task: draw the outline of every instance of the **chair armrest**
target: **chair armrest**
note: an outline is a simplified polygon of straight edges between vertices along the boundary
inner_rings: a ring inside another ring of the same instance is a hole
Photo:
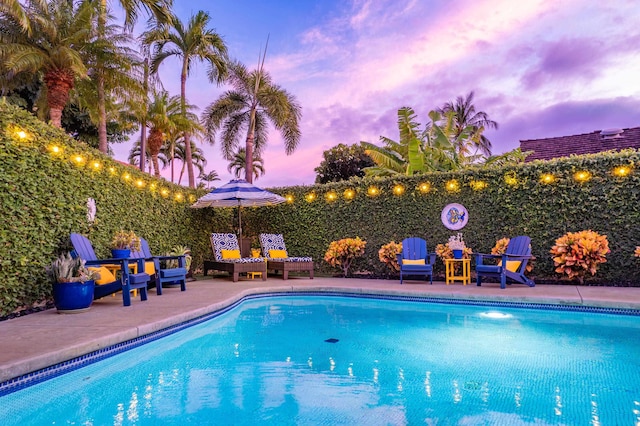
[[[505,253],[505,254],[502,255],[504,259],[513,260],[521,260],[530,259],[534,256],[530,255],[514,255]]]
[[[153,258],[159,260],[157,261],[164,260],[178,260],[178,267],[185,268],[186,266],[186,259],[185,255],[166,255],[162,256],[154,256]]]
[[[402,261],[403,257],[401,253],[400,253],[396,255],[396,258],[398,265],[402,265]]]
[[[436,261],[436,254],[434,251],[433,253],[428,253],[427,256],[428,257],[424,260],[430,265],[434,265]]]

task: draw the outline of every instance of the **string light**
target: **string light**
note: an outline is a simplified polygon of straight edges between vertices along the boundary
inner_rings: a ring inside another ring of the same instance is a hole
[[[312,202],[314,201],[316,197],[315,193],[310,193],[305,196],[305,200],[308,202]]]
[[[62,149],[60,146],[56,145],[51,145],[50,144],[49,149],[52,154],[58,154],[62,153]]]
[[[75,155],[74,157],[73,155],[73,160],[79,165],[80,165],[85,161],[83,157],[80,155]]]
[[[579,171],[574,174],[574,179],[578,181],[579,182],[585,182],[591,179],[591,174],[587,171],[581,170],[583,171]]]
[[[629,167],[625,166],[618,166],[620,167],[616,167],[613,172],[614,174],[620,177],[624,177],[629,175],[631,171],[631,170]]]
[[[292,194],[287,194],[285,197],[286,202],[290,204],[294,202],[294,198]]]
[[[554,182],[555,182],[556,179],[554,175],[550,173],[545,173],[540,176],[540,182],[544,184],[550,184]]]
[[[376,187],[374,186],[372,186],[368,188],[367,193],[368,195],[373,197],[378,195],[380,194],[380,190]]]
[[[132,179],[131,178],[131,175],[128,173],[124,173],[123,175],[123,179],[128,180]]]
[[[393,191],[394,194],[400,196],[398,195],[402,195],[404,193],[405,189],[402,185],[398,184],[394,186]]]
[[[335,192],[331,191],[327,193],[326,193],[325,197],[328,202],[332,202],[336,200],[337,199],[337,195]]]
[[[93,163],[92,161],[92,165],[93,169],[98,170],[100,169],[101,165],[98,161],[94,161]]]
[[[181,193],[177,193],[175,196],[175,200],[178,201],[182,201],[183,199],[183,194]]]
[[[504,175],[504,181],[509,185],[514,186],[518,184],[518,181],[514,172],[510,172]]]
[[[167,197],[169,195],[169,191],[168,190],[163,188],[160,192],[163,197]]]
[[[350,200],[354,198],[355,196],[355,191],[352,189],[346,189],[343,194],[345,199]]]
[[[459,191],[460,187],[460,185],[458,181],[454,179],[447,181],[445,185],[446,190],[451,192],[455,192]]]
[[[419,189],[422,193],[426,193],[430,192],[431,188],[431,184],[427,182],[424,182],[419,185]]]
[[[140,188],[144,187],[144,181],[140,179],[139,179],[136,181],[136,185]]]
[[[479,180],[473,180],[470,182],[470,186],[473,190],[477,191],[480,191],[484,189],[488,186],[487,182],[486,182]]]
[[[17,130],[15,133],[17,137],[21,140],[23,140],[27,139],[28,135],[24,130]]]

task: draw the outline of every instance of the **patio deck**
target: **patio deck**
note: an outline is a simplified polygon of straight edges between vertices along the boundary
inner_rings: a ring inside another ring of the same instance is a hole
[[[285,281],[280,277],[269,277],[266,281],[242,279],[235,283],[226,277],[210,278],[187,283],[187,292],[180,292],[179,288],[166,288],[161,297],[151,291],[147,302],[134,298],[130,307],[122,307],[122,297],[106,297],[95,302],[89,311],[81,314],[59,314],[53,309],[0,322],[0,383],[4,381],[131,339],[222,309],[244,296],[259,293],[301,291],[344,291],[356,293],[406,295],[465,300],[503,301],[635,309],[640,310],[640,288],[608,287],[579,287],[572,285],[540,285],[533,288],[515,284],[502,291],[497,283],[483,283],[482,287],[457,283],[449,285],[439,282],[430,285],[420,281],[406,280],[402,286],[395,280],[346,279],[317,277],[312,280],[305,276],[291,277]]]

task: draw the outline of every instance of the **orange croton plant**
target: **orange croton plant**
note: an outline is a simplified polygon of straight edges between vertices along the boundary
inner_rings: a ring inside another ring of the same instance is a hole
[[[382,245],[378,252],[379,256],[379,260],[384,263],[390,268],[394,271],[399,272],[400,268],[397,262],[397,255],[402,252],[402,243],[397,243],[392,241],[384,245]]]
[[[347,238],[331,242],[327,251],[324,256],[324,260],[334,267],[340,267],[343,271],[345,278],[348,274],[348,271],[352,262],[355,258],[363,255],[365,250],[366,242],[358,237],[354,238]]]
[[[585,275],[588,271],[592,276],[596,273],[598,264],[606,262],[606,256],[610,251],[606,235],[601,235],[594,231],[590,230],[586,230],[574,233],[569,232],[556,240],[555,245],[551,248],[550,252],[553,256],[554,265],[556,266],[556,272],[567,275],[570,280],[576,278],[583,285]]]

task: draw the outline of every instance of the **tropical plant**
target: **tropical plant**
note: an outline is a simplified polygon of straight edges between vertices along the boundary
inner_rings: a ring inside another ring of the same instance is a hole
[[[512,150],[499,155],[493,155],[489,157],[484,161],[483,166],[504,166],[522,163],[526,162],[525,161],[527,156],[531,155],[534,151],[528,151],[522,152],[519,147]]]
[[[178,138],[173,146],[173,155],[171,158],[172,169],[175,160],[179,160],[182,162],[179,177],[177,183],[180,185],[186,168],[186,152],[184,138]],[[199,175],[203,174],[207,163],[206,158],[202,149],[196,146],[193,140],[191,140],[192,164],[198,171]]]
[[[95,3],[97,8],[97,17],[96,28],[97,37],[96,44],[100,47],[96,51],[94,66],[94,71],[92,77],[95,83],[97,99],[96,106],[98,110],[98,120],[99,150],[107,154],[108,149],[107,140],[107,110],[108,98],[124,88],[146,89],[143,83],[131,78],[130,74],[122,71],[130,68],[132,63],[130,54],[114,41],[121,37],[129,37],[125,33],[118,34],[111,31],[108,22],[112,17],[108,14],[108,0],[101,0]],[[125,26],[131,30],[137,19],[139,10],[146,9],[155,19],[157,23],[167,22],[170,17],[171,0],[120,0],[119,2],[125,13]],[[113,78],[114,72],[116,76],[115,83]]]
[[[23,73],[32,74],[41,74],[46,90],[47,105],[51,122],[55,127],[61,127],[62,112],[69,99],[69,95],[78,79],[88,78],[88,71],[82,55],[87,48],[91,39],[91,23],[94,16],[93,2],[89,0],[76,1],[60,0],[45,1],[41,0],[26,0],[21,7],[5,7],[0,10],[0,65],[9,76],[8,79],[20,77]]]
[[[220,180],[219,173],[215,170],[213,170],[208,173],[204,174],[201,174],[199,177],[202,181],[207,182],[207,190],[210,186],[211,182],[215,181]]]
[[[235,154],[232,160],[228,165],[227,170],[231,173],[238,179],[245,170],[246,164],[246,149],[243,147],[238,150]],[[265,174],[264,162],[262,158],[254,152],[254,158],[252,162],[253,171],[253,175],[256,179],[260,176]]]
[[[120,230],[115,233],[111,243],[111,248],[116,249],[120,249],[124,250],[128,249],[134,251],[140,251],[141,247],[141,243],[140,238],[136,235],[134,231],[128,231]]]
[[[599,264],[606,262],[606,256],[610,251],[606,235],[601,235],[594,231],[590,230],[585,230],[574,233],[569,232],[556,240],[554,245],[549,252],[552,254],[556,273],[566,274],[570,280],[577,279],[582,285],[587,272],[593,276],[597,272],[597,268]]]
[[[233,89],[226,92],[204,110],[201,118],[204,123],[209,141],[213,144],[220,130],[221,148],[225,159],[231,160],[244,134],[246,155],[245,178],[250,184],[253,180],[253,159],[260,156],[268,138],[268,125],[270,121],[282,135],[286,154],[290,155],[297,148],[300,138],[299,122],[301,115],[301,108],[294,96],[274,83],[269,75],[263,68],[263,62],[257,70],[249,72],[243,64],[234,61],[229,68],[230,72],[229,81]]]
[[[324,259],[327,262],[332,266],[341,268],[344,275],[346,278],[348,275],[350,266],[355,258],[363,255],[365,250],[366,242],[357,237],[355,238],[347,238],[331,242],[328,249],[325,254]]]
[[[185,255],[185,260],[186,270],[189,271],[192,263],[192,259],[191,252],[190,248],[186,246],[182,246],[178,245],[178,246],[173,247],[169,253],[167,253],[167,256],[180,256]],[[167,263],[167,268],[177,268],[179,265],[177,259],[169,259],[165,262]]]
[[[79,282],[84,283],[88,281],[99,279],[101,274],[95,270],[89,269],[85,267],[85,261],[79,258],[80,257],[73,258],[69,252],[62,254],[52,262],[49,268],[47,268],[47,273],[52,283],[60,283]]]
[[[129,164],[139,166],[142,158],[141,151],[141,137],[133,145],[128,155],[128,160]],[[158,162],[162,169],[165,169],[169,163],[169,159],[168,159],[163,145],[163,147],[157,156]],[[151,160],[151,156],[148,148],[146,151],[146,155],[144,156],[146,164],[146,168],[148,168],[148,173],[151,174],[153,173],[153,165]],[[143,172],[145,167],[142,168]]]
[[[460,142],[471,140],[475,148],[487,156],[491,156],[491,143],[482,132],[488,128],[498,129],[498,123],[490,119],[487,113],[483,111],[477,111],[473,103],[474,93],[472,90],[465,98],[458,96],[455,102],[448,102],[442,107],[437,110],[444,115],[449,113],[453,113],[454,123],[453,137]],[[476,139],[460,138],[466,134],[471,134],[480,131],[480,136]],[[457,147],[458,152],[462,151],[462,144]]]
[[[149,107],[147,118],[147,123],[150,129],[148,141],[148,148],[156,176],[160,176],[158,160],[158,155],[167,141],[175,138],[189,131],[192,132],[201,130],[198,121],[197,116],[189,111],[193,107],[188,104],[186,115],[184,114],[180,97],[176,96],[169,96],[168,92],[164,91],[159,93],[155,93],[153,101]],[[173,166],[172,168],[172,182],[173,180]],[[173,158],[170,154],[169,159]]]
[[[379,260],[384,263],[389,268],[396,272],[400,271],[400,267],[397,261],[397,255],[402,252],[402,243],[397,243],[394,241],[389,242],[389,243],[382,245],[378,252]]]
[[[181,72],[181,98],[183,115],[187,116],[186,91],[186,81],[195,60],[206,61],[209,65],[208,74],[210,82],[222,83],[227,73],[227,48],[221,36],[213,30],[208,28],[210,17],[205,11],[199,11],[196,15],[192,15],[186,27],[176,16],[171,18],[169,27],[156,29],[147,32],[143,40],[145,44],[157,46],[151,64],[151,71],[157,74],[160,64],[166,59],[173,56],[180,57],[182,61]],[[188,173],[189,187],[195,187],[195,176],[193,168],[191,144],[191,134],[188,130],[184,132],[185,145],[185,162]]]

